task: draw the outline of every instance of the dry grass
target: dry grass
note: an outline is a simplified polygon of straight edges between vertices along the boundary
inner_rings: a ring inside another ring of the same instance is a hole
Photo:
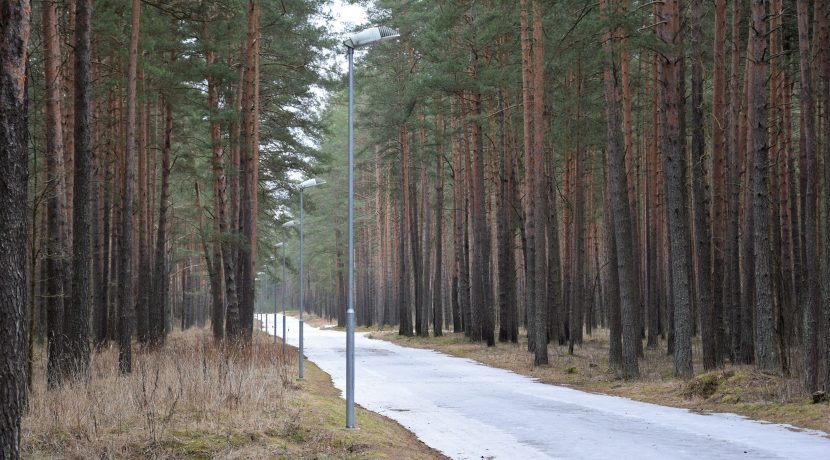
[[[673,378],[673,358],[665,354],[665,343],[656,349],[645,349],[645,358],[640,360],[641,379],[628,381],[619,378],[609,368],[607,355],[608,337],[606,330],[596,330],[592,336],[586,336],[583,345],[575,348],[574,355],[567,354],[567,347],[549,346],[550,365],[533,367],[533,356],[528,351],[524,335],[519,344],[498,344],[494,347],[469,342],[462,333],[448,333],[441,337],[420,338],[398,336],[396,331],[374,331],[369,337],[390,341],[404,346],[432,349],[456,356],[472,359],[487,365],[505,369],[536,378],[545,383],[563,385],[582,390],[625,397],[636,400],[700,411],[733,412],[756,419],[789,424],[797,427],[817,429],[830,434],[830,403],[813,404],[798,379],[763,374],[748,366],[727,366],[719,371],[698,374],[691,380]],[[696,370],[703,370],[699,360],[694,362]],[[694,354],[698,360],[700,353],[698,344]]]
[[[285,358],[269,337],[257,332],[252,348],[244,353],[231,353],[214,344],[207,331],[192,331],[172,333],[165,348],[157,352],[137,351],[132,375],[120,376],[117,371],[117,349],[109,348],[93,355],[90,379],[47,391],[43,367],[43,354],[40,350],[35,382],[31,390],[29,410],[23,421],[23,457],[31,458],[403,458],[441,458],[396,422],[358,408],[357,415],[358,430],[345,430],[344,405],[328,376],[311,363],[306,366],[306,380],[296,381],[296,349],[288,347]]]

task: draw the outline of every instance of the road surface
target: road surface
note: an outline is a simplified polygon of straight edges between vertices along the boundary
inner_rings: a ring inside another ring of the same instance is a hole
[[[818,431],[799,431],[787,426],[752,421],[733,414],[702,414],[611,396],[592,394],[568,388],[540,383],[528,377],[428,350],[408,348],[356,334],[356,403],[367,409],[396,420],[430,446],[455,459],[534,459],[538,458],[595,459],[733,459],[830,459],[830,438]],[[334,385],[343,392],[345,388],[345,332],[322,330],[305,325],[305,356],[332,376]],[[298,320],[287,317],[288,344],[298,344]],[[277,315],[277,334],[282,334],[282,315]],[[267,315],[270,334],[274,328],[273,315]]]

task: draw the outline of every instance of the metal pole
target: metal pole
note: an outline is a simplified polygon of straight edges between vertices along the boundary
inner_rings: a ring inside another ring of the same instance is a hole
[[[354,48],[348,47],[348,77],[349,81],[348,98],[348,260],[348,295],[347,300],[348,308],[346,313],[347,327],[347,381],[346,414],[346,428],[355,428],[354,400],[355,368],[355,345],[354,341],[355,315],[353,304],[353,204],[354,198],[353,149],[353,61]]]
[[[287,284],[287,280],[285,276],[285,248],[286,244],[284,242],[282,249],[283,249],[282,264],[282,308],[283,312],[282,329],[282,337],[283,347],[282,345],[283,358],[285,354],[286,338],[286,309],[285,294]],[[275,324],[275,334],[276,332],[276,322]]]
[[[300,308],[299,331],[299,355],[298,359],[299,363],[299,379],[304,379],[304,350],[303,343],[304,321],[303,317],[304,313],[304,257],[303,259],[304,242],[303,238],[304,224],[303,195],[303,189],[300,187],[300,270],[299,274],[300,294]]]
[[[276,346],[277,343],[276,326],[278,308],[277,295],[277,288],[276,275],[274,278],[273,290],[274,304],[273,326],[274,324],[274,345]],[[268,332],[267,325],[266,326],[266,333]],[[274,267],[275,271],[276,273],[276,267]]]

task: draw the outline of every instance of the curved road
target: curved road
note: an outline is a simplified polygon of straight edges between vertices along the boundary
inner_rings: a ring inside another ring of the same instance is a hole
[[[672,459],[830,459],[830,437],[818,431],[798,431],[786,426],[752,421],[733,414],[702,414],[610,396],[594,394],[538,382],[505,370],[488,367],[467,359],[453,357],[429,350],[408,348],[356,334],[356,404],[395,420],[414,433],[426,444],[453,458],[466,459],[606,458]],[[305,351],[307,358],[331,375],[335,386],[345,391],[345,332],[322,330],[305,325]],[[298,320],[287,317],[288,343],[294,345],[298,342]],[[277,315],[277,332],[282,333],[282,315]],[[268,317],[269,332],[273,333],[273,314]]]

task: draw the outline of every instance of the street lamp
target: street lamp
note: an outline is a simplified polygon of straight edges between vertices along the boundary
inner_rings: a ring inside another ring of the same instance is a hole
[[[352,35],[342,43],[347,47],[348,65],[348,279],[347,310],[346,314],[347,332],[347,363],[346,428],[355,428],[354,399],[355,365],[355,350],[354,341],[355,315],[353,303],[353,220],[354,184],[353,129],[353,58],[355,49],[365,47],[375,43],[391,40],[400,36],[396,30],[383,26],[363,30]]]
[[[282,268],[281,289],[282,293],[283,315],[283,333],[282,337],[283,341],[283,355],[285,350],[285,289],[286,285],[285,272],[285,242],[280,242],[275,245],[275,249],[282,248]],[[274,325],[275,329],[274,334],[274,342],[276,346],[276,329],[277,307],[277,296],[275,291],[274,293]]]
[[[303,193],[305,189],[324,184],[323,180],[313,178],[305,181],[299,184],[300,198],[300,217],[299,222],[300,244],[300,265],[299,280],[300,302],[299,337],[299,379],[304,379],[304,321],[303,317],[304,313],[304,221]],[[297,227],[297,221],[293,220],[283,224],[283,228]],[[285,316],[283,321],[285,322]]]
[[[263,317],[264,319],[264,326],[266,333],[267,331],[267,319],[268,318],[263,315],[262,311],[258,314],[261,324],[263,321]],[[255,278],[256,281],[259,282],[263,280],[265,273],[261,271],[259,272],[258,272]],[[258,304],[255,309],[263,310]]]

